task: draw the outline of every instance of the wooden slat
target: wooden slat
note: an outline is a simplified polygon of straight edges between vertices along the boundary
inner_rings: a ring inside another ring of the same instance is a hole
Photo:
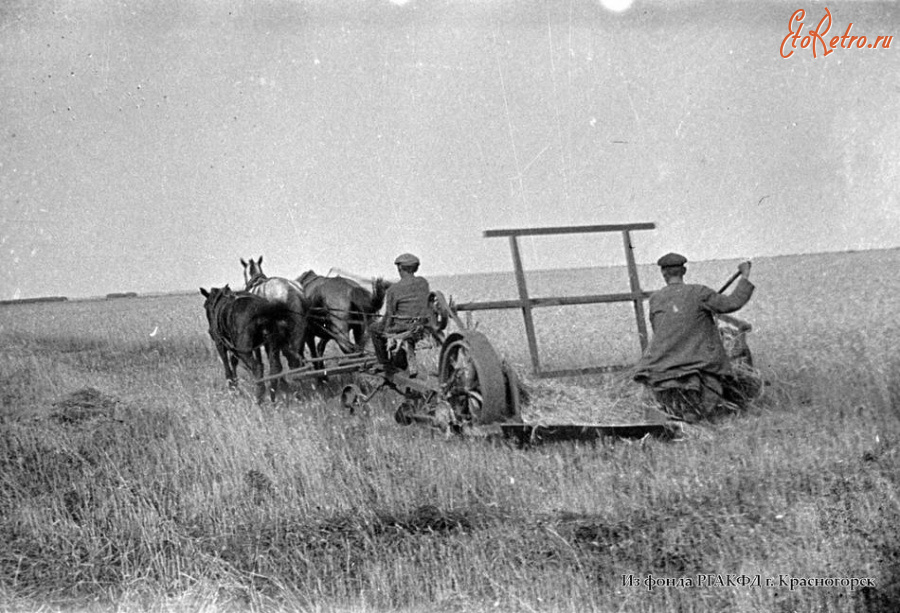
[[[495,237],[532,236],[543,235],[566,234],[608,232],[614,232],[634,230],[651,230],[656,228],[655,223],[649,222],[640,222],[642,223],[575,226],[568,226],[537,228],[504,229],[488,230],[484,231],[483,236],[487,238]]]
[[[374,357],[359,357],[342,362],[338,362],[335,366],[317,369],[308,364],[297,369],[286,370],[274,375],[267,375],[258,380],[258,382],[264,382],[285,377],[298,377],[303,379],[334,374],[343,374],[353,372],[362,372],[368,367],[376,365],[379,361]]]
[[[633,367],[629,365],[609,365],[605,366],[597,366],[568,369],[561,369],[549,371],[542,371],[533,373],[539,378],[548,378],[565,377],[586,375],[599,374],[607,374],[626,371]]]
[[[553,377],[600,373],[618,372],[629,367],[616,365],[549,371],[541,371],[540,362],[532,313],[532,309],[538,307],[561,306],[623,302],[633,302],[640,344],[643,352],[648,343],[648,333],[646,327],[643,302],[651,294],[641,290],[629,231],[655,229],[655,222],[642,223],[570,226],[487,230],[483,232],[484,237],[509,237],[519,296],[519,300],[505,300],[472,302],[456,305],[455,311],[495,310],[515,308],[522,310],[534,375],[541,377]],[[527,291],[526,281],[517,240],[518,236],[531,236],[594,233],[622,232],[631,291],[626,293],[530,298]]]
[[[510,235],[509,240],[515,272],[519,297],[519,303],[522,311],[528,344],[533,368],[535,372],[540,372],[540,363],[532,313],[531,310],[531,302],[528,295],[525,276],[516,236]]]
[[[621,302],[630,302],[649,298],[651,292],[641,292],[639,293],[628,293],[606,294],[575,296],[566,296],[531,298],[527,298],[527,304],[533,308],[538,307],[565,306]],[[454,308],[459,311],[496,310],[522,308],[527,305],[520,299],[506,299],[508,300],[470,302],[457,304]]]
[[[571,441],[596,441],[607,437],[632,439],[650,436],[667,439],[675,436],[679,427],[675,422],[660,424],[614,424],[610,425],[592,424],[500,424],[500,429],[504,437],[516,440],[520,446],[526,446],[543,443]]]
[[[628,267],[630,287],[631,291],[636,294],[641,292],[637,268],[633,252],[633,246],[629,231],[623,231],[623,238],[625,254]],[[643,301],[638,298],[633,301],[640,346],[643,353],[646,350],[649,340],[643,305]]]

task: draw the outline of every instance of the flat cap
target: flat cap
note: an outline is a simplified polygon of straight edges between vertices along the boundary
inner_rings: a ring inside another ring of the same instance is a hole
[[[657,264],[661,267],[683,266],[688,261],[685,257],[676,253],[667,253],[657,260]]]
[[[420,263],[419,259],[415,255],[408,253],[404,253],[395,258],[395,265],[416,265]]]

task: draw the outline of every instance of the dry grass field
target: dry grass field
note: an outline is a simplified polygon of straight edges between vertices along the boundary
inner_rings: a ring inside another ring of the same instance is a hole
[[[0,611],[552,611],[883,612],[900,610],[900,313],[900,250],[760,258],[752,271],[757,294],[739,316],[753,323],[750,345],[770,385],[747,413],[685,430],[683,439],[554,444],[524,449],[481,438],[449,438],[424,428],[396,425],[388,398],[361,415],[347,415],[330,399],[340,382],[304,387],[302,400],[257,406],[245,395],[229,393],[205,326],[201,294],[0,306]],[[538,310],[541,357],[550,368],[632,362],[639,354],[632,307],[616,305]],[[525,418],[610,423],[634,418],[647,398],[622,375],[538,382],[525,376],[534,396]],[[627,291],[624,269],[535,272],[528,277],[533,296]],[[520,313],[476,313],[477,326],[524,375],[529,362]],[[516,296],[512,274],[432,278],[432,285],[461,302]],[[689,266],[688,280],[717,287],[733,272],[736,262],[708,262]],[[646,290],[662,285],[655,268],[644,267],[640,277]]]

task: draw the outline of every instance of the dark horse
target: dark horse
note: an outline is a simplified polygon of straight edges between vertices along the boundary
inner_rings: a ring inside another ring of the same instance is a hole
[[[362,351],[365,345],[367,330],[369,325],[383,305],[386,291],[390,283],[380,278],[372,280],[372,291],[370,292],[354,281],[341,276],[323,277],[310,270],[297,278],[309,300],[310,310],[310,334],[320,338],[316,351],[318,356],[322,356],[329,340],[335,340],[344,354]]]
[[[206,298],[204,306],[209,326],[209,334],[215,344],[225,369],[225,375],[230,387],[237,387],[237,366],[239,361],[250,371],[257,382],[256,398],[259,403],[265,398],[266,384],[260,381],[264,375],[264,368],[259,348],[264,345],[269,361],[270,373],[274,375],[281,372],[280,353],[291,352],[290,341],[294,333],[295,318],[285,306],[245,292],[234,292],[227,285],[223,288],[200,289],[201,294]],[[271,390],[271,398],[275,399],[274,385]]]
[[[290,341],[290,352],[286,352],[290,369],[301,367],[304,343],[308,345],[311,353],[315,352],[312,338],[307,336],[308,300],[301,285],[295,281],[279,277],[269,277],[262,272],[262,255],[257,260],[240,260],[244,269],[245,291],[259,296],[271,302],[283,305],[289,311],[294,320],[293,325],[294,334]]]

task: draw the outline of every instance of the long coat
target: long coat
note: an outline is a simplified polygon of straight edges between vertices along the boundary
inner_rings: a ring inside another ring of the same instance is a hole
[[[743,277],[730,295],[723,295],[706,286],[695,284],[673,283],[652,294],[649,301],[650,319],[653,335],[652,341],[635,368],[634,380],[651,385],[692,374],[704,373],[720,376],[731,374],[730,362],[718,332],[714,314],[737,311],[747,303],[754,290],[754,285]]]

